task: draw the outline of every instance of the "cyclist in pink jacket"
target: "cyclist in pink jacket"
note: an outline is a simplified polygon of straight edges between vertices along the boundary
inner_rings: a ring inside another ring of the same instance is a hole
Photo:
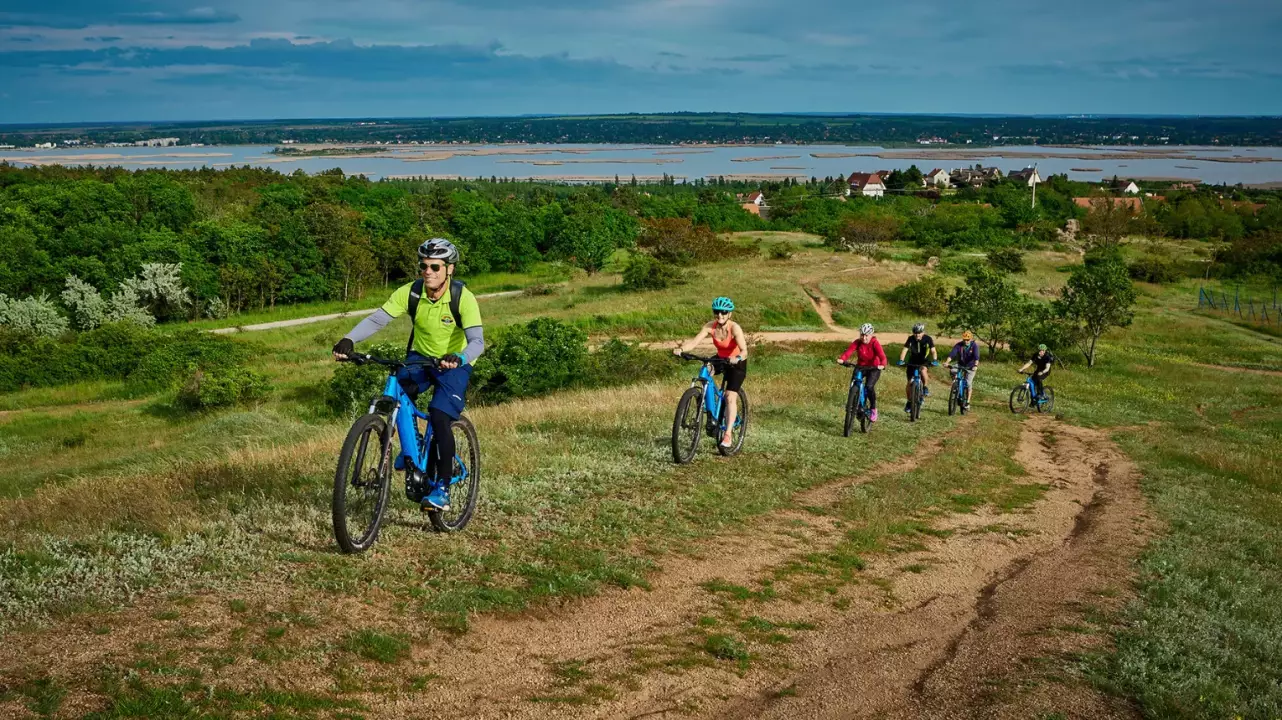
[[[870,421],[876,422],[878,417],[875,387],[881,372],[887,364],[887,358],[878,339],[874,337],[875,328],[871,323],[865,323],[859,328],[860,335],[837,360],[838,364],[845,365],[852,355],[857,359],[853,364],[864,369],[865,391],[870,409]]]

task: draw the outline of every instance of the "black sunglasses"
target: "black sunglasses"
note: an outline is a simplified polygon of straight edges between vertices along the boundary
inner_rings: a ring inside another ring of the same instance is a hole
[[[425,270],[429,269],[433,272],[439,272],[446,267],[444,264],[438,263],[430,263],[422,260],[419,265],[421,270]]]
[[[733,311],[713,311],[714,315],[719,317],[724,316],[728,316]]]

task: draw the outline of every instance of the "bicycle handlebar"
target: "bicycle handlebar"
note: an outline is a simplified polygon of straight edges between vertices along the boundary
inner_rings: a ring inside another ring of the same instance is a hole
[[[351,353],[338,362],[352,362],[358,365],[375,364],[393,368],[398,368],[419,366],[434,367],[438,366],[441,359],[437,358],[426,357],[422,360],[402,361],[376,357],[371,355],[358,353]]]
[[[677,356],[681,359],[698,361],[702,363],[709,364],[721,363],[730,364],[730,360],[727,358],[722,358],[718,356],[700,356],[684,352]]]

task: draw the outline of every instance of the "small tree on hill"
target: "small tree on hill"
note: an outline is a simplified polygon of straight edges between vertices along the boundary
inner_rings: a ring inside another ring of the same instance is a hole
[[[995,354],[1000,345],[1009,343],[1013,335],[1015,324],[1022,313],[1025,302],[1015,285],[1004,275],[988,268],[980,268],[967,277],[966,286],[956,289],[948,303],[948,313],[942,326],[948,331],[970,329],[988,346],[989,352]]]
[[[1130,326],[1134,316],[1133,308],[1137,295],[1126,266],[1118,262],[1100,262],[1075,268],[1054,306],[1057,314],[1074,329],[1077,343],[1087,362],[1088,369],[1095,364],[1097,340],[1110,328]]]

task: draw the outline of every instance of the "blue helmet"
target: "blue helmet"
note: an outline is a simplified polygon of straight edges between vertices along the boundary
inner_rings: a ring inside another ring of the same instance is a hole
[[[735,308],[733,301],[730,298],[723,296],[716,298],[712,303],[712,308],[713,312],[733,312]]]

